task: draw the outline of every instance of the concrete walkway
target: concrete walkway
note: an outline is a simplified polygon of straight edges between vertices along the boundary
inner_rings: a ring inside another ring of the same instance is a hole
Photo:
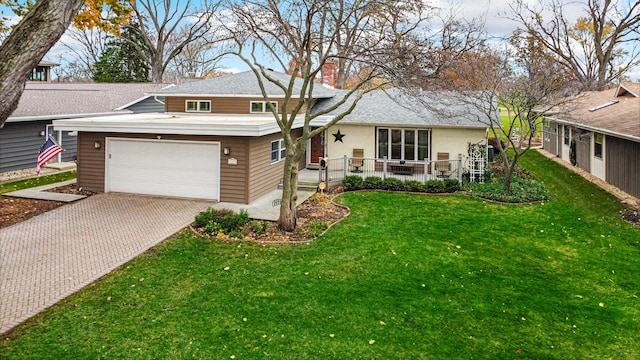
[[[282,197],[282,190],[275,190],[249,204],[242,204],[222,202],[215,204],[213,207],[217,209],[228,209],[233,210],[238,213],[243,210],[247,211],[250,218],[257,220],[277,221],[279,217],[279,212],[280,208],[279,203]],[[298,190],[297,194],[298,194],[297,204],[299,205],[316,192],[308,191]]]
[[[175,199],[110,193],[98,194],[78,202],[67,205],[0,230],[0,335],[69,295],[81,289],[162,241],[193,221],[195,215],[213,204],[209,201]]]
[[[43,200],[67,202],[71,202],[85,198],[87,196],[81,195],[49,192],[45,191],[54,188],[74,184],[76,183],[76,179],[72,179],[67,181],[45,185],[16,191],[3,194],[3,196],[7,196]]]

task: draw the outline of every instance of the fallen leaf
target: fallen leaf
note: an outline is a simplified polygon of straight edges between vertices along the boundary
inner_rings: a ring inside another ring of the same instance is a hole
[[[381,326],[385,326],[386,325],[384,321],[380,321],[379,323]]]
[[[375,340],[371,339],[373,340],[369,340],[369,344],[372,345],[375,343]]]

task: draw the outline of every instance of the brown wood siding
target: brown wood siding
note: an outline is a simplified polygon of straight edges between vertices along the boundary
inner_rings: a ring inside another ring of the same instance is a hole
[[[220,166],[220,202],[248,203],[248,193],[247,189],[248,179],[248,160],[249,138],[235,137],[178,135],[162,135],[163,140],[212,141],[220,142],[221,153]],[[106,137],[152,139],[156,139],[157,135],[149,134],[94,133],[80,132],[78,136],[78,186],[92,191],[103,192],[105,183],[105,159]],[[93,147],[95,141],[100,141],[102,145],[101,149],[97,150]],[[222,149],[228,147],[232,150],[229,155],[222,154]],[[237,160],[237,165],[229,165],[228,161],[231,157]]]
[[[285,160],[272,164],[270,160],[271,148],[271,142],[282,138],[281,133],[271,135],[252,139],[249,152],[250,156],[249,164],[250,169],[249,186],[249,203],[263,196],[276,189],[281,181],[283,174]],[[293,138],[298,137],[302,135],[302,130],[293,130]],[[302,160],[299,164],[299,169],[305,166]]]
[[[605,168],[607,182],[617,187],[631,195],[640,198],[640,143],[614,137],[606,135],[605,144],[606,170]]]
[[[185,105],[187,100],[211,100],[211,112],[214,114],[238,114],[243,115],[250,114],[250,101],[263,101],[264,99],[260,97],[251,98],[245,97],[167,97],[165,101],[165,112],[185,112]],[[288,104],[287,112],[290,113],[297,102],[295,99]],[[272,101],[277,101],[279,109],[281,111],[282,99],[275,99]],[[302,115],[306,110],[306,105],[299,111]]]
[[[105,183],[105,138],[104,134],[98,133],[94,133],[78,132],[77,151],[78,151],[77,166],[77,186],[90,191],[99,192],[103,192]],[[101,145],[101,149],[95,149],[94,145],[97,140]]]

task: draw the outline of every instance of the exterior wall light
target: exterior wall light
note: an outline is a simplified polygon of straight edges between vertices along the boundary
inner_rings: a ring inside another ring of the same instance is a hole
[[[229,155],[231,150],[230,147],[224,147],[223,150],[224,155]]]
[[[101,147],[101,142],[99,141],[95,141],[94,144],[94,148],[96,149],[100,149]]]
[[[45,132],[46,131],[42,130],[39,132],[39,136],[41,137],[45,136]]]

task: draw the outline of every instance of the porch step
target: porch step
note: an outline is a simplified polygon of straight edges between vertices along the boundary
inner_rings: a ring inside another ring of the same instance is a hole
[[[300,181],[299,180],[297,189],[299,190],[306,191],[316,191],[318,186],[317,182]],[[281,182],[278,186],[278,189],[282,189],[282,185]]]

